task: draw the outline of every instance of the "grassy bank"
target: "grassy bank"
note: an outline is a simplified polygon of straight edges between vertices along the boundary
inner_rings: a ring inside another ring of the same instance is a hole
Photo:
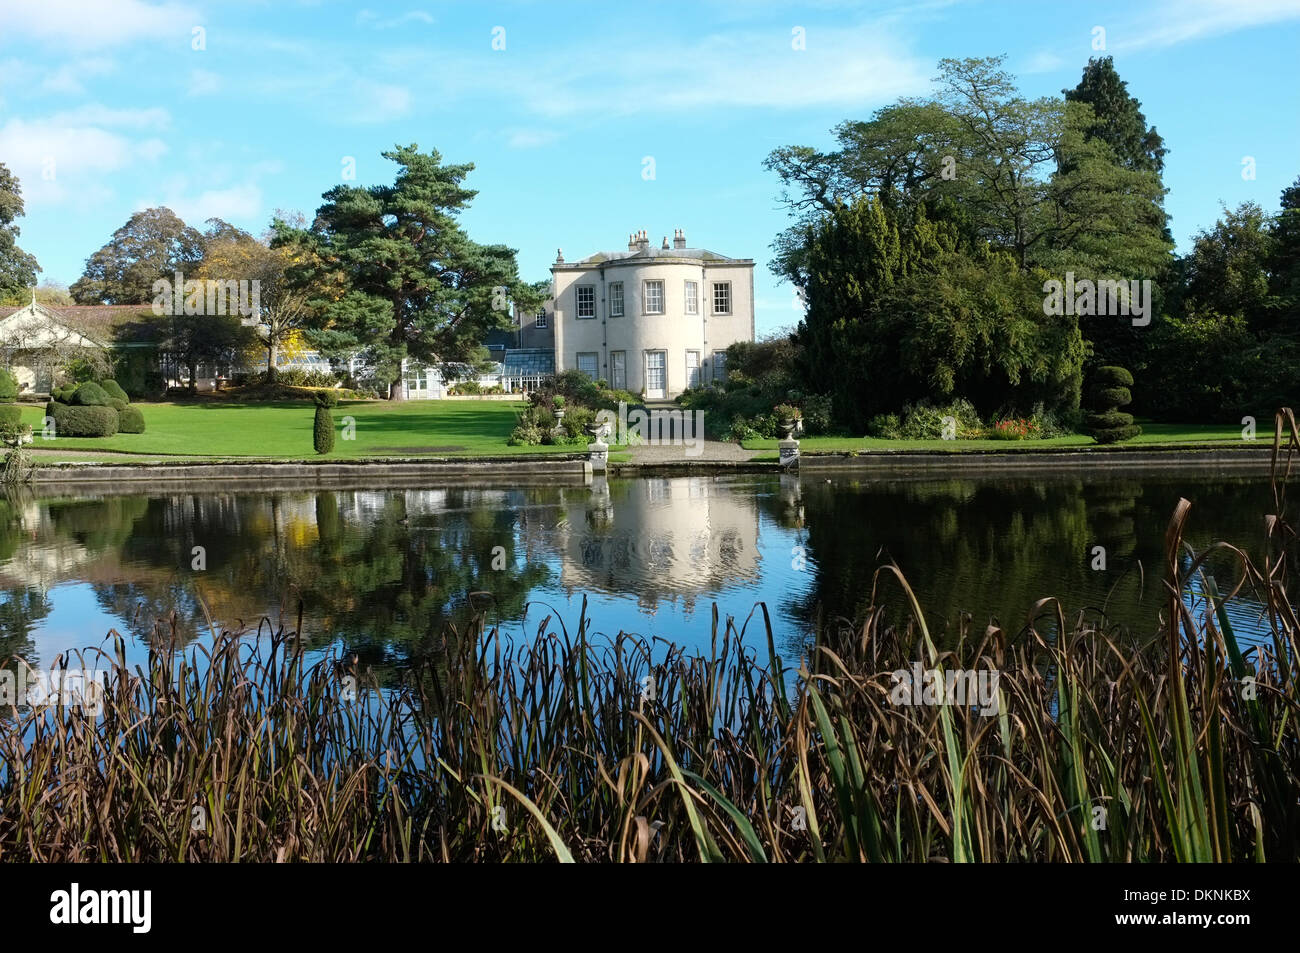
[[[121,434],[108,438],[58,438],[49,442],[39,438],[44,406],[30,405],[23,408],[23,422],[32,425],[37,435],[33,448],[88,460],[120,453],[197,458],[315,459],[312,441],[313,406],[303,402],[236,403],[215,399],[173,403],[139,404],[148,426],[144,434]],[[342,402],[333,412],[338,430],[332,459],[390,456],[496,455],[574,451],[574,447],[507,446],[522,401],[459,400],[391,402],[373,401]],[[343,439],[344,417],[355,419],[355,439]]]
[[[805,659],[779,659],[763,608],[740,631],[714,622],[714,651],[692,659],[629,637],[593,637],[584,618],[568,631],[541,631],[521,644],[481,625],[444,633],[440,646],[409,671],[402,689],[386,693],[350,658],[310,662],[289,634],[258,642],[228,633],[187,652],[164,629],[154,632],[148,665],[128,672],[120,636],[104,658],[66,659],[71,666],[113,666],[101,718],[65,709],[6,711],[0,738],[0,860],[147,861],[544,861],[1114,861],[1295,860],[1300,854],[1297,622],[1278,571],[1245,567],[1253,597],[1268,606],[1273,647],[1242,658],[1226,613],[1188,608],[1181,594],[1208,587],[1197,562],[1179,561],[1188,507],[1180,504],[1167,533],[1170,626],[1143,648],[1118,637],[1097,617],[1042,603],[1024,630],[964,631],[951,652],[937,653],[906,581],[888,566],[863,586],[905,593],[911,617],[895,628],[873,607],[859,625],[827,625]],[[906,704],[891,672],[925,669],[997,673],[992,711],[961,704]]]
[[[993,451],[1014,452],[1062,448],[1097,448],[1095,441],[1085,433],[1067,436],[1032,440],[965,439],[961,440],[893,440],[869,437],[806,437],[800,440],[800,448],[803,453],[856,451],[923,450],[937,452]],[[1143,433],[1133,440],[1123,443],[1123,447],[1157,448],[1184,445],[1210,445],[1223,448],[1264,446],[1270,436],[1265,432],[1254,442],[1243,441],[1241,426],[1218,425],[1142,423]],[[745,448],[757,451],[777,451],[779,441],[775,439],[756,439],[742,442]]]

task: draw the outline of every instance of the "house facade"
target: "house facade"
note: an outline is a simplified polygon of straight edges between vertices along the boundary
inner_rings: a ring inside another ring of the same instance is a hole
[[[552,268],[552,299],[548,303],[557,371],[576,369],[617,388],[641,394],[646,400],[673,399],[687,388],[725,379],[725,349],[732,343],[754,340],[753,260],[727,257],[703,248],[689,247],[681,229],[654,248],[643,230],[630,236],[626,251],[599,252],[577,262],[567,263],[560,252]]]

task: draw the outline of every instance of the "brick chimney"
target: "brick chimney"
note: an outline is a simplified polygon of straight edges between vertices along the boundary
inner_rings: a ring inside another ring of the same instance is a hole
[[[663,250],[669,250],[670,246],[669,245],[667,236],[665,236],[662,241],[662,246],[661,246]]]
[[[629,233],[628,240],[628,251],[635,251],[636,247],[635,237],[634,233]]]
[[[674,234],[673,245],[674,249],[684,249],[686,246],[686,241],[683,229],[676,229]]]

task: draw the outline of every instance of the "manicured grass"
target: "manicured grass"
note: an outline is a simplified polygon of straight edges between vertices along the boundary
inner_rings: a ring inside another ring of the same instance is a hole
[[[140,404],[148,428],[145,434],[119,434],[110,438],[57,438],[49,442],[40,438],[43,405],[25,406],[22,419],[36,430],[35,449],[85,453],[90,460],[95,452],[209,458],[317,459],[312,442],[313,405],[305,402],[285,401],[250,404],[200,399],[192,402]],[[389,457],[563,453],[582,452],[582,446],[507,446],[507,441],[523,402],[478,400],[472,401],[411,401],[395,404],[383,401],[344,402],[332,412],[338,428],[335,450],[324,459]],[[344,439],[345,417],[355,419],[355,439]]]
[[[1097,446],[1090,436],[1078,434],[1064,437],[1024,441],[983,439],[946,441],[942,440],[891,440],[868,437],[806,437],[799,442],[802,453],[858,451],[919,450],[953,452],[1000,450],[1014,452],[1041,449]],[[1121,445],[1126,447],[1139,446],[1153,447],[1183,444],[1222,444],[1226,448],[1234,446],[1249,447],[1267,445],[1271,436],[1261,430],[1255,442],[1242,441],[1241,425],[1142,423],[1143,433],[1138,437]],[[745,440],[742,445],[750,450],[776,450],[779,443],[776,439]]]

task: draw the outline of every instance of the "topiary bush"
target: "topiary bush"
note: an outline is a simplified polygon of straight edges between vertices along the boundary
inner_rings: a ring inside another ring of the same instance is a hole
[[[119,432],[136,434],[145,432],[145,422],[142,412],[134,406],[125,405],[117,410]]]
[[[73,397],[77,389],[78,385],[74,383],[56,387],[51,390],[51,398],[55,401],[66,404],[72,403]]]
[[[119,412],[130,405],[125,401],[111,396],[108,399],[108,405]]]
[[[1098,444],[1109,444],[1130,440],[1142,432],[1140,427],[1134,424],[1132,415],[1117,409],[1131,403],[1130,389],[1134,378],[1126,368],[1115,366],[1102,366],[1095,373],[1092,392],[1094,412],[1087,417],[1087,428]]]
[[[19,393],[19,386],[16,376],[7,369],[0,368],[0,402],[8,402],[16,399]]]
[[[21,411],[19,407],[14,405],[0,405],[0,430],[15,428],[20,424],[21,415]]]
[[[56,434],[60,437],[103,437],[116,435],[119,429],[119,416],[117,411],[107,406],[85,405],[71,405],[55,403],[53,414]]]
[[[109,406],[109,396],[101,386],[93,382],[86,382],[77,386],[72,396],[71,404],[81,406]]]
[[[99,386],[105,391],[109,398],[114,398],[125,403],[129,403],[129,398],[126,392],[116,380],[111,379],[107,379],[99,382]]]
[[[337,396],[330,391],[323,391],[315,394],[314,399],[316,405],[314,420],[314,448],[318,454],[329,454],[334,448],[335,436],[332,416],[329,409],[337,403]]]

